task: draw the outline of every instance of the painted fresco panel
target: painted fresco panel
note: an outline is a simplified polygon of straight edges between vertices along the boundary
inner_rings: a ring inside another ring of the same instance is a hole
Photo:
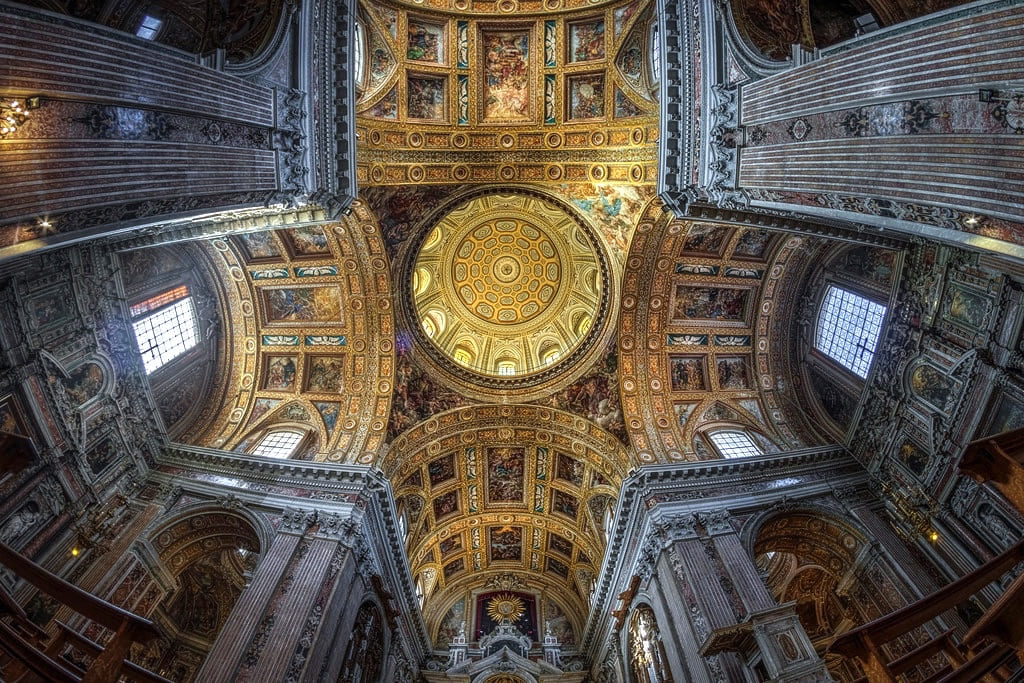
[[[339,287],[334,285],[316,285],[318,286],[266,288],[262,289],[263,307],[266,323],[270,325],[286,325],[291,326],[309,323],[334,324],[342,324],[342,297]]]
[[[569,49],[568,62],[580,62],[604,59],[606,54],[605,43],[605,22],[603,18],[597,18],[573,23],[568,25],[569,41]]]
[[[306,365],[304,377],[305,391],[313,393],[341,393],[344,384],[345,364],[345,357],[311,354],[306,356]]]
[[[446,79],[442,77],[436,77],[409,74],[407,82],[407,110],[409,118],[414,119],[433,121],[443,121],[447,120],[446,91]]]
[[[457,491],[450,491],[434,499],[433,504],[433,508],[435,520],[438,520],[453,514],[457,514],[460,509]]]
[[[490,561],[522,561],[522,527],[488,527]]]
[[[521,447],[495,447],[487,449],[487,499],[489,503],[524,503],[524,495],[525,449]]]
[[[575,520],[577,517],[579,509],[579,500],[574,496],[554,488],[552,496],[552,507],[553,511],[567,516]]]
[[[643,113],[637,105],[616,86],[615,93],[614,114],[616,118],[629,118],[639,116]]]
[[[340,410],[340,404],[333,402],[314,402],[313,404],[320,414],[325,426],[328,436],[332,434],[335,427]]]
[[[443,572],[445,580],[448,581],[453,576],[465,570],[465,566],[463,558],[459,558],[443,567]]]
[[[298,357],[293,355],[266,355],[264,361],[265,365],[263,375],[262,388],[271,391],[291,391],[295,390]]]
[[[956,285],[952,285],[947,296],[943,312],[946,319],[954,323],[965,326],[976,331],[983,331],[987,324],[989,310],[991,306],[991,299],[969,289]]]
[[[247,261],[251,262],[256,261],[276,259],[280,258],[281,254],[280,250],[270,231],[263,231],[249,233],[239,234],[235,236],[241,245]]]
[[[445,60],[444,50],[445,44],[444,36],[445,28],[442,24],[437,24],[410,17],[408,22],[407,39],[407,50],[406,57],[410,60],[439,64],[443,64]]]
[[[18,401],[12,393],[0,399],[0,431],[27,436],[31,436],[28,425]]]
[[[1006,395],[1001,395],[989,421],[989,426],[978,436],[987,436],[1024,427],[1024,403]]]
[[[696,223],[689,228],[682,251],[692,253],[717,256],[721,255],[730,232],[730,228],[714,225]]]
[[[530,84],[530,34],[527,29],[513,31],[483,31],[481,38],[484,59],[483,98],[482,121],[517,121],[532,118],[533,106]]]
[[[301,257],[306,256],[311,257],[330,256],[331,252],[326,234],[321,226],[304,226],[280,231],[292,255]]]
[[[366,115],[371,117],[385,119],[393,119],[397,118],[397,109],[398,105],[397,86],[390,88],[387,94],[383,97],[368,111]]]
[[[671,389],[676,392],[689,391],[702,391],[707,390],[709,386],[704,356],[670,356],[669,361],[670,367]]]
[[[558,534],[550,533],[548,537],[548,549],[554,551],[571,558],[572,550],[572,543]]]
[[[99,475],[122,456],[119,441],[114,435],[109,434],[101,439],[88,449],[86,456],[86,462],[92,475]]]
[[[443,558],[463,548],[461,534],[457,534],[441,541],[439,545],[439,549]]]
[[[41,330],[67,321],[75,314],[74,299],[71,288],[66,285],[62,285],[27,299],[25,306],[30,325],[34,329]]]
[[[674,403],[674,409],[681,430],[685,430],[687,424],[695,409],[698,404],[696,403]]]
[[[460,598],[448,610],[440,623],[435,641],[435,647],[442,649],[447,648],[450,642],[456,638],[460,633],[463,623],[467,621],[466,612],[466,598]]]
[[[428,473],[431,485],[436,486],[450,480],[455,478],[455,471],[454,456],[451,454],[435,459],[428,464]]]
[[[568,579],[568,567],[562,562],[554,557],[548,556],[546,559],[547,570],[559,576],[564,579]]]
[[[568,107],[567,118],[575,120],[603,118],[605,114],[604,105],[605,82],[603,74],[586,74],[567,77],[568,85]]]
[[[739,259],[765,261],[771,241],[771,234],[766,231],[758,229],[748,229],[743,231],[737,240],[732,252],[732,258]]]
[[[76,405],[83,405],[99,394],[104,384],[104,374],[102,369],[97,363],[89,362],[75,368],[69,373],[69,377],[62,380],[68,395]]]
[[[671,314],[673,322],[710,321],[743,323],[747,320],[750,309],[749,304],[751,289],[694,286],[678,283],[674,287]]]
[[[583,482],[584,468],[583,463],[562,453],[557,453],[556,477],[577,486],[582,486]]]
[[[746,357],[720,357],[716,359],[719,389],[751,389],[751,384],[750,374],[748,368],[750,360]]]
[[[930,365],[922,364],[915,368],[911,375],[911,388],[914,393],[923,400],[941,411],[945,411],[954,388],[954,382],[938,370]]]
[[[545,629],[549,629],[551,634],[555,636],[563,647],[571,648],[575,646],[575,635],[572,625],[567,616],[557,604],[549,598],[544,599],[544,619]]]

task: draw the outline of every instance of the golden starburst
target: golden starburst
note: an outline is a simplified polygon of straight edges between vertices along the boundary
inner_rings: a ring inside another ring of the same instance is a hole
[[[514,594],[508,593],[501,593],[490,600],[487,607],[488,616],[496,622],[514,622],[518,620],[524,612],[525,606],[523,600]]]

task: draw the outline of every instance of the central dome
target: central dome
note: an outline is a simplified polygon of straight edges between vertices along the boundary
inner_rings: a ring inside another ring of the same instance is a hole
[[[452,280],[459,298],[469,312],[484,321],[505,324],[518,324],[535,318],[549,307],[558,291],[561,281],[561,261],[551,238],[542,230],[522,220],[510,219],[496,219],[484,223],[465,236],[456,250],[452,266]]]
[[[417,336],[445,369],[468,379],[501,379],[485,385],[507,389],[530,379],[545,379],[593,338],[591,332],[606,307],[608,270],[587,227],[559,203],[533,192],[511,190],[479,194],[463,201],[444,214],[413,253],[409,286],[412,312],[418,325]]]

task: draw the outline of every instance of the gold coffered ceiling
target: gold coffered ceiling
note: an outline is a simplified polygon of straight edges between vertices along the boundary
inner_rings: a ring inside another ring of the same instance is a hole
[[[457,364],[490,377],[518,377],[552,367],[578,347],[606,307],[602,305],[602,289],[607,289],[608,270],[592,237],[560,207],[535,195],[500,193],[474,197],[446,214],[427,236],[415,256],[410,284],[417,321],[431,344]]]
[[[418,4],[415,9],[379,3],[362,7],[368,57],[358,106],[358,180],[362,187],[413,183],[582,182],[649,183],[655,181],[657,158],[657,89],[651,69],[650,2],[616,3],[562,11],[532,3],[502,0],[497,3],[469,3],[464,7],[444,7],[460,15]]]

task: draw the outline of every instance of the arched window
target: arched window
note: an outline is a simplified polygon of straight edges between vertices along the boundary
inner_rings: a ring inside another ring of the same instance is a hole
[[[497,366],[498,374],[504,376],[516,375],[516,365],[514,361],[500,361]]]
[[[147,374],[152,373],[170,361],[186,353],[198,344],[198,330],[195,309],[187,286],[183,285],[152,297],[130,307],[133,329]]]
[[[658,23],[656,20],[651,22],[649,33],[649,42],[650,48],[649,53],[651,57],[650,65],[651,85],[652,90],[657,90],[661,77],[661,43],[660,34],[658,30]]]
[[[357,18],[354,25],[355,27],[353,38],[353,73],[355,82],[357,87],[361,88],[364,82],[365,60],[364,29],[361,21]]]
[[[886,311],[886,307],[849,291],[833,285],[829,285],[820,310],[815,339],[815,348],[835,360],[860,377],[866,379],[877,344]]]
[[[304,435],[302,432],[289,430],[278,430],[267,433],[252,451],[251,454],[264,457],[285,459],[293,455],[297,447],[302,440]]]
[[[763,451],[750,437],[746,432],[734,430],[722,430],[709,433],[708,435],[718,453],[724,458],[738,458],[762,455]]]

